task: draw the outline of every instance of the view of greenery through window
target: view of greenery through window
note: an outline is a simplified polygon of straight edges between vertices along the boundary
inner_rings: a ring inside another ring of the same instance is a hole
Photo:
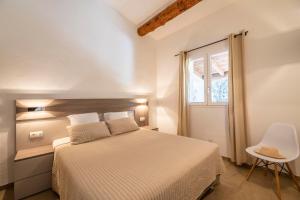
[[[204,103],[205,101],[205,95],[204,88],[205,82],[204,77],[205,79],[204,66],[204,58],[200,58],[192,62],[190,62],[189,67],[189,101],[195,103]]]
[[[211,102],[214,103],[223,103],[228,102],[228,61],[229,63],[228,56],[228,51],[216,54],[210,56],[210,78],[211,82],[210,84],[211,92],[210,90],[211,96]]]
[[[212,102],[228,102],[228,80],[225,76],[225,78],[222,78],[212,81],[211,92]]]
[[[224,104],[228,102],[228,72],[229,68],[228,51],[223,52],[209,55],[195,59],[189,60],[189,67],[188,65],[189,73],[189,103],[214,104]],[[209,58],[209,62],[205,62],[208,60]]]

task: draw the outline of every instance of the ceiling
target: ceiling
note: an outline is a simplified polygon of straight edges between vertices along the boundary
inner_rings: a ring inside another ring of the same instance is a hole
[[[103,0],[116,10],[122,14],[122,15],[135,24],[138,25],[140,24],[151,16],[159,10],[165,7],[172,2],[174,1],[172,0]]]
[[[195,22],[200,19],[209,15],[225,7],[238,0],[204,0],[198,4],[179,16],[169,22],[148,35],[152,37],[157,40],[161,39]],[[137,27],[163,9],[168,5],[176,0],[103,0],[108,4],[114,9],[118,11],[122,15],[137,26]]]

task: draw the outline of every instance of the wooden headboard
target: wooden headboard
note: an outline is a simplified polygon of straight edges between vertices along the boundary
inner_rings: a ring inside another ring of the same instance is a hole
[[[54,139],[68,136],[66,128],[69,124],[66,116],[73,114],[87,113],[92,112],[97,112],[102,120],[103,118],[103,113],[110,112],[130,111],[134,113],[134,117],[139,126],[144,126],[148,125],[149,118],[148,113],[147,99],[20,99],[16,101],[16,150],[31,148],[44,145],[50,145]],[[29,134],[32,131],[44,131],[44,137],[39,139],[29,140]],[[37,111],[31,111],[37,108],[42,110]],[[140,121],[140,117],[144,117],[144,121]]]

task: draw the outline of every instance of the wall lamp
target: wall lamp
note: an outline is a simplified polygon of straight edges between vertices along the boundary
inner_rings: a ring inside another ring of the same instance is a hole
[[[145,98],[137,98],[135,99],[136,103],[138,103],[140,105],[147,105],[148,100]]]
[[[27,112],[34,112],[45,111],[45,107],[28,107],[27,110]]]

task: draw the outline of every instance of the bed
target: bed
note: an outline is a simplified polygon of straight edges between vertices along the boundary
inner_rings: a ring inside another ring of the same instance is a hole
[[[52,180],[53,188],[60,196],[60,200],[79,200],[83,199],[92,200],[172,200],[192,200],[196,199],[215,181],[217,176],[223,172],[223,164],[216,144],[190,138],[160,133],[156,131],[142,129],[78,145],[63,144],[56,147],[55,152],[52,174]]]

